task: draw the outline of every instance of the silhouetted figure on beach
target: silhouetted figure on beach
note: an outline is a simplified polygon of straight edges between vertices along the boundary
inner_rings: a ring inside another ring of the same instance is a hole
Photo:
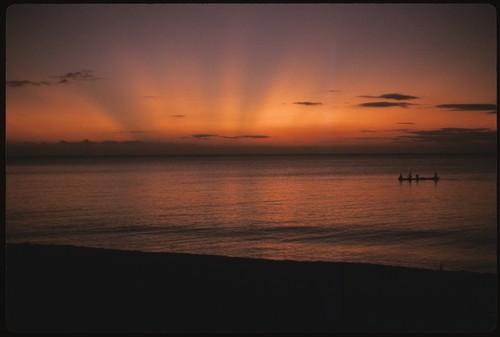
[[[411,180],[412,178],[412,173],[410,172],[408,176],[408,179]]]
[[[419,181],[419,174],[416,174],[416,180]]]
[[[434,179],[437,180],[438,178],[437,172],[435,172],[434,175]]]

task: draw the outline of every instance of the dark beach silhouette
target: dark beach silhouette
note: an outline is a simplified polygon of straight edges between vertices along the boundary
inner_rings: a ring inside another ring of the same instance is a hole
[[[265,332],[411,331],[484,332],[496,327],[496,275],[462,272],[422,270],[398,267],[344,263],[277,261],[186,254],[148,253],[62,246],[22,245],[6,245],[6,329],[17,332]]]

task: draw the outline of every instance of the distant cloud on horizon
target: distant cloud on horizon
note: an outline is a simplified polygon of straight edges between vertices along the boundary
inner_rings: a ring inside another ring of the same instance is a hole
[[[264,135],[244,135],[240,136],[237,136],[237,138],[249,138],[260,139],[271,138],[270,136]]]
[[[45,81],[41,81],[37,82],[29,80],[9,80],[11,81],[6,81],[7,86],[10,87],[15,87],[34,86],[46,85],[48,86],[52,84],[54,84],[53,83]]]
[[[182,118],[186,117],[186,115],[180,114],[174,114],[176,115],[171,115],[171,117],[178,118]]]
[[[88,139],[85,139],[81,141],[71,141],[61,140],[57,143],[63,145],[74,145],[85,144],[89,145],[110,144],[143,144],[143,142],[138,140],[128,141],[118,141],[112,140],[96,141],[92,141]],[[35,145],[38,144],[36,143],[31,143]],[[39,144],[44,144],[46,143],[37,143]]]
[[[377,130],[367,129],[361,130],[358,132],[367,133],[378,133],[395,132],[407,132],[412,130],[413,129],[409,129],[405,128],[407,129],[385,129]]]
[[[411,105],[415,105],[415,104],[404,102],[397,102],[399,103],[393,102],[389,102],[382,101],[378,102],[371,102],[363,103],[359,104],[359,106],[364,107],[382,108],[393,107],[401,107],[405,108]]]
[[[497,131],[495,130],[484,128],[440,128],[442,129],[428,130],[409,130],[403,131],[407,134],[393,138],[394,141],[401,141],[405,142],[409,141],[414,142],[423,142],[446,143],[481,143],[496,144]]]
[[[136,130],[130,130],[128,131],[119,131],[119,133],[124,133],[137,134],[141,134],[146,133],[146,131]]]
[[[453,111],[488,111],[487,114],[496,114],[497,112],[497,105],[495,104],[484,104],[480,103],[482,104],[441,104],[436,106],[436,107],[445,109],[449,109]]]
[[[57,78],[61,79],[56,83],[63,84],[75,82],[80,82],[93,81],[101,79],[101,78],[94,76],[92,70],[81,70],[83,71],[69,72],[63,75],[57,76],[53,76],[53,78]]]
[[[380,98],[384,99],[401,100],[407,100],[418,99],[419,97],[404,94],[396,93],[389,93],[387,94],[383,94],[378,96],[366,95],[359,96],[357,97],[368,98]]]
[[[417,123],[413,122],[397,122],[397,124],[408,125],[413,125]]]
[[[309,106],[323,105],[322,104],[321,102],[300,101],[297,101],[299,102],[293,102],[293,104]]]
[[[228,136],[213,134],[195,134],[190,137],[192,137],[198,139],[206,140],[212,138],[217,137],[215,138],[232,139],[250,138],[255,139],[262,139],[271,138],[270,136],[266,135],[248,135],[232,136]]]
[[[204,139],[204,140],[214,137],[218,137],[218,135],[216,134],[193,134],[192,137],[198,139]]]
[[[64,84],[85,82],[89,81],[93,81],[101,79],[101,78],[94,76],[92,70],[81,70],[83,71],[69,72],[65,74],[57,76],[50,77],[53,78],[60,79],[57,81],[33,81],[25,79],[21,80],[12,80],[6,81],[7,86],[13,88],[17,87],[18,88],[29,86],[39,86],[43,85],[48,86],[58,84]]]

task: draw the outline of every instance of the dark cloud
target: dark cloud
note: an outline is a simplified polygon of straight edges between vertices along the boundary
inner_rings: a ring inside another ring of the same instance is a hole
[[[408,125],[413,125],[417,123],[413,122],[397,122],[397,124]]]
[[[261,139],[270,138],[270,136],[264,135],[244,135],[240,136],[237,136],[237,138],[248,138]]]
[[[175,115],[171,115],[171,117],[178,118],[182,118],[186,116],[181,114],[177,114]]]
[[[65,84],[69,83],[78,82],[95,81],[101,78],[94,76],[92,70],[81,70],[83,71],[69,72],[63,75],[57,76],[52,76],[52,78],[59,79],[55,82],[51,81],[42,81],[20,80],[14,80],[6,81],[7,87],[16,87],[35,86],[59,84]]]
[[[5,157],[9,160],[18,160],[23,157],[44,156],[50,157],[57,156],[80,156],[84,157],[91,156],[104,156],[108,157],[117,156],[156,156],[173,155],[177,156],[198,155],[262,155],[271,154],[275,155],[292,154],[331,154],[331,147],[323,145],[313,146],[277,146],[269,144],[247,144],[242,145],[239,141],[227,142],[228,144],[221,145],[210,141],[201,141],[171,142],[106,140],[95,142],[86,143],[70,141],[62,141],[58,143],[45,142],[41,143],[27,142],[6,142],[5,147]]]
[[[237,139],[246,138],[261,139],[270,138],[270,136],[264,135],[248,135],[232,136],[228,136],[213,134],[196,134],[191,136],[198,139],[208,139],[214,137],[226,139]]]
[[[118,133],[123,133],[138,134],[146,133],[146,131],[136,130],[131,130],[127,131],[121,131]]]
[[[71,141],[61,140],[60,139],[59,144],[67,146],[83,145],[87,145],[106,144],[114,144],[123,143],[117,141],[107,140],[99,142],[88,140],[90,139],[85,139],[81,141]]]
[[[394,138],[395,141],[431,142],[442,143],[496,143],[497,131],[485,128],[440,128],[442,129],[430,130],[405,130],[406,135],[404,135]]]
[[[354,137],[350,139],[361,140],[385,140],[390,138],[384,137]]]
[[[322,105],[322,103],[320,102],[312,102],[306,101],[303,101],[299,102],[294,102],[293,104],[303,105],[310,106]]]
[[[360,132],[367,133],[387,132],[406,132],[412,129],[386,129],[376,130],[366,129],[364,130],[360,130]]]
[[[386,94],[383,94],[379,96],[364,95],[358,97],[369,98],[380,98],[384,99],[401,100],[405,100],[418,99],[418,97],[414,96],[397,93],[390,93]]]
[[[496,104],[443,104],[435,106],[439,108],[450,109],[454,111],[488,111],[487,114],[496,114],[497,112],[497,108]]]
[[[212,137],[216,137],[219,135],[213,134],[193,134],[192,137],[198,139],[208,139]]]
[[[324,144],[345,143],[350,143],[353,141],[367,141],[365,140],[373,141],[377,141],[392,140],[392,138],[390,137],[382,137],[378,136],[376,137],[356,137],[340,138],[336,138],[333,140],[321,141],[320,143]]]
[[[139,143],[143,143],[140,141],[118,141],[110,140],[98,141],[94,141],[87,139],[85,139],[81,141],[71,141],[61,140],[60,139],[59,144],[67,145],[86,144],[122,144]],[[37,143],[32,143],[35,144]]]
[[[401,94],[395,93],[392,93],[388,94],[384,94],[379,97],[381,98],[397,100],[407,100],[418,99],[418,97],[414,96]]]
[[[363,103],[359,104],[359,106],[366,107],[384,108],[389,107],[401,107],[405,108],[410,105],[414,105],[414,104],[403,102],[398,103],[392,102],[366,102],[368,103]]]
[[[91,70],[81,70],[83,71],[69,72],[68,73],[58,76],[54,76],[54,78],[58,78],[60,80],[56,83],[62,84],[76,82],[81,82],[94,81],[100,79],[100,78],[93,75],[93,71]]]
[[[36,82],[28,80],[13,80],[9,81],[6,81],[7,86],[10,87],[15,87],[34,86],[47,85],[51,85],[52,83],[45,81]]]

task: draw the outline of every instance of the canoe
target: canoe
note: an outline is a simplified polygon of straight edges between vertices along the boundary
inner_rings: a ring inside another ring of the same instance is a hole
[[[414,177],[410,178],[404,177],[399,177],[398,180],[401,181],[413,181],[430,180],[437,181],[441,178],[439,177],[420,177],[418,178]]]

